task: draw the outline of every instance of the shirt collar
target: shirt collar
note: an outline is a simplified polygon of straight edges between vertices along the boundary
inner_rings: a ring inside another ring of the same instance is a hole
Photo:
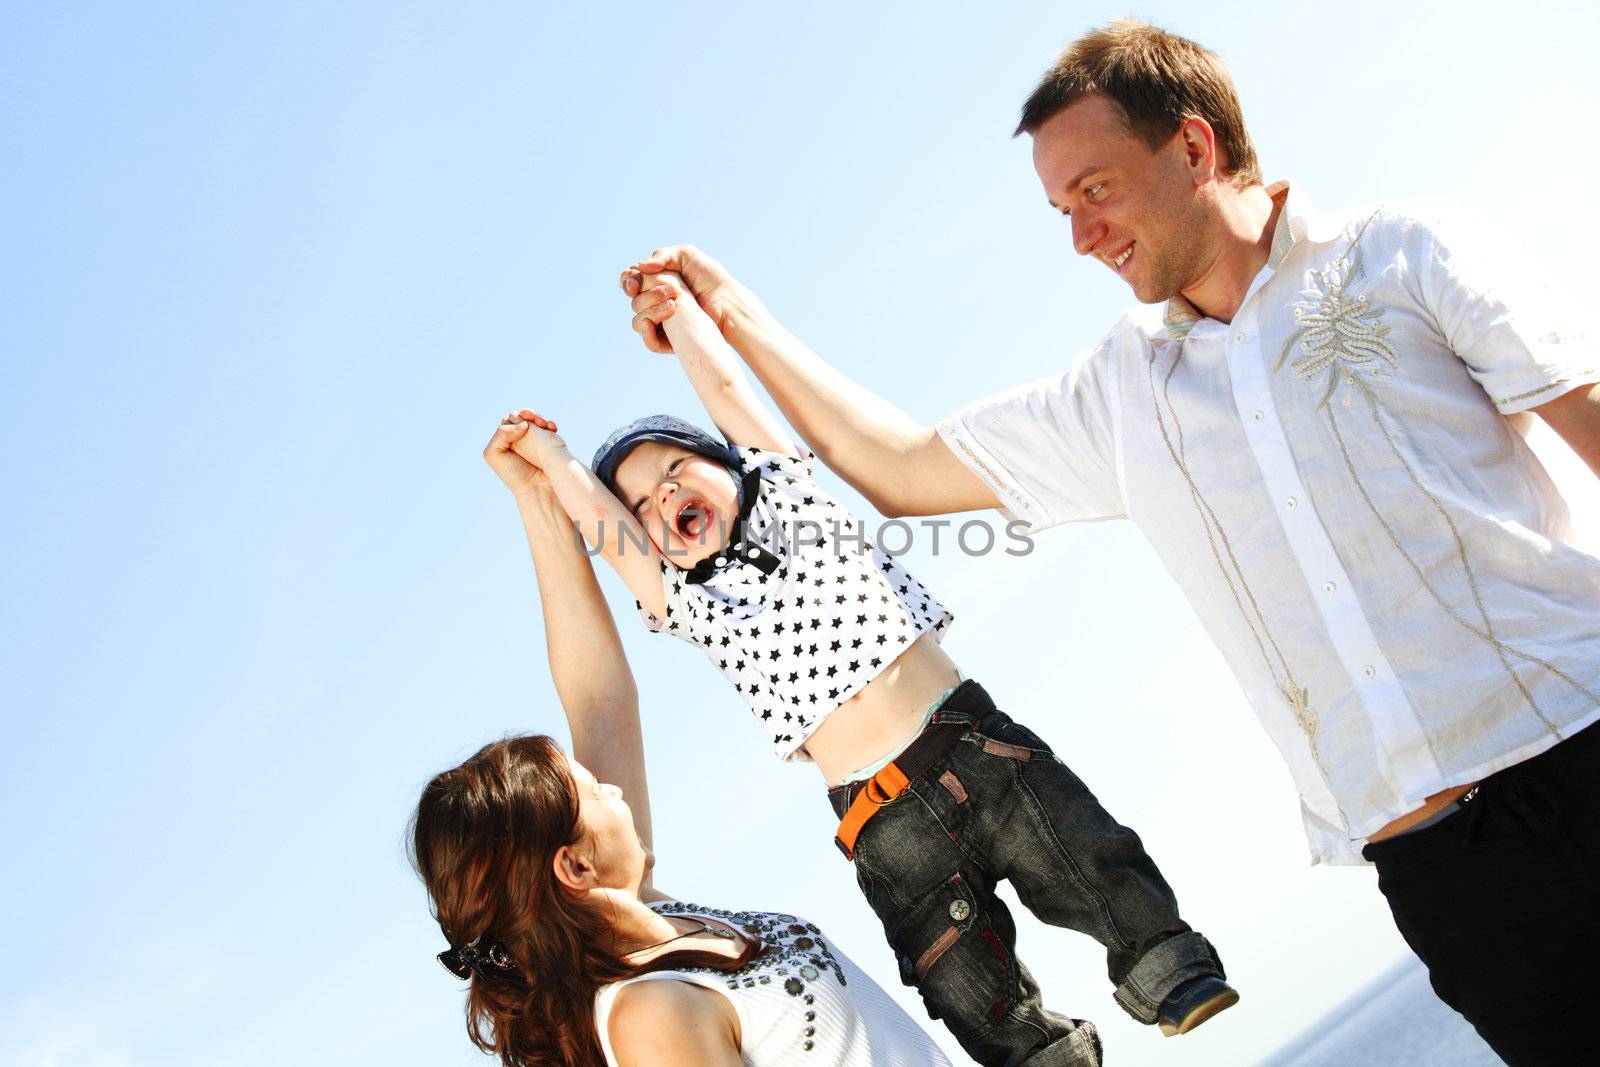
[[[748,524],[761,491],[760,467],[747,471],[741,482],[741,506],[730,533],[729,543],[722,550],[699,561],[686,573],[685,582],[692,585],[703,584],[719,570],[741,563],[752,563],[766,575],[772,574],[779,566],[779,559],[763,547],[748,540]]]
[[[1308,196],[1288,180],[1280,180],[1266,187],[1269,197],[1281,203],[1266,266],[1274,271],[1295,246],[1306,241],[1326,241],[1337,235],[1338,225],[1317,213]],[[1167,336],[1180,341],[1205,316],[1181,294],[1176,294],[1166,303],[1163,320]]]

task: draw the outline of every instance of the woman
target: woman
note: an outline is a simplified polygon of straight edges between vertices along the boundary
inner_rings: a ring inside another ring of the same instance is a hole
[[[538,574],[552,674],[574,738],[570,760],[546,737],[520,737],[492,744],[426,786],[414,819],[413,857],[450,948],[440,962],[470,983],[467,1005],[469,1035],[510,1067],[540,1064],[776,1067],[787,1064],[948,1066],[948,1061],[918,1026],[810,924],[793,916],[761,912],[729,912],[681,902],[651,885],[651,829],[636,692],[613,622],[591,568],[543,474],[510,450],[532,421],[554,431],[554,425],[526,411],[507,416],[483,456],[517,499]]]

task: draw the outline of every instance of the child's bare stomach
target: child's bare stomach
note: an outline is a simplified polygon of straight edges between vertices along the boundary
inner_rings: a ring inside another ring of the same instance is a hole
[[[831,786],[901,747],[919,727],[928,706],[959,681],[959,670],[929,631],[924,633],[878,676],[826,717],[806,741],[805,750]]]

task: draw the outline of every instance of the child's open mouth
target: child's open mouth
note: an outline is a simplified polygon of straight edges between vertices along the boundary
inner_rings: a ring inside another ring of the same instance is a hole
[[[711,524],[713,515],[709,507],[702,501],[695,499],[690,501],[678,511],[675,521],[675,528],[680,537],[687,541],[699,540],[707,531]]]

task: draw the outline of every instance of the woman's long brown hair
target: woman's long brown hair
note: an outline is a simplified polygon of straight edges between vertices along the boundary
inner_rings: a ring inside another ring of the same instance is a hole
[[[457,767],[435,776],[424,789],[413,822],[412,860],[429,893],[435,917],[451,946],[460,947],[477,938],[504,945],[515,962],[515,970],[472,976],[466,1006],[468,1035],[480,1049],[498,1055],[507,1067],[604,1064],[593,1022],[594,995],[600,984],[627,976],[634,970],[605,948],[610,926],[556,881],[551,863],[556,850],[581,838],[578,794],[566,758],[552,739],[529,735],[489,744]]]
[[[582,898],[556,881],[552,860],[558,848],[581,841],[578,793],[565,755],[549,736],[522,736],[489,744],[459,766],[435,776],[425,787],[412,822],[411,858],[429,893],[435,917],[451,946],[458,948],[477,938],[505,946],[517,966],[472,975],[466,1005],[468,1037],[482,1050],[498,1055],[505,1067],[603,1067],[604,1061],[594,1023],[594,997],[602,985],[679,962],[737,968],[760,946],[752,943],[740,959],[731,960],[702,953],[675,953],[640,968],[610,951],[610,918],[585,906]]]

